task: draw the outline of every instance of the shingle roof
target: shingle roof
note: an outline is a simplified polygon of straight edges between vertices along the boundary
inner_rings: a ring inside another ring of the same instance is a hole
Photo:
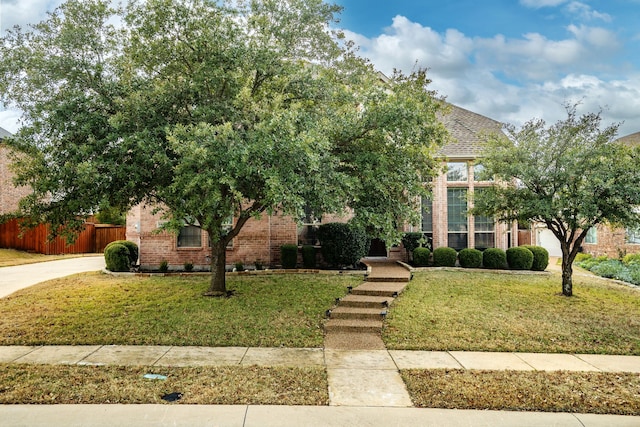
[[[617,140],[618,141],[624,144],[633,145],[640,145],[640,132],[638,132],[622,137]]]
[[[478,157],[482,152],[482,148],[483,136],[488,133],[502,132],[502,124],[497,121],[449,103],[450,113],[440,117],[443,123],[451,135],[453,141],[442,148],[440,155],[450,158],[459,158],[472,159]]]
[[[13,135],[4,129],[4,128],[0,127],[0,140],[10,136]]]

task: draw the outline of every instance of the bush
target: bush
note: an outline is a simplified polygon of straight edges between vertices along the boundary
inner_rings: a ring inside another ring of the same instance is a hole
[[[304,268],[311,269],[316,268],[316,248],[310,245],[306,245],[302,247],[302,256],[303,264]]]
[[[133,242],[126,240],[117,240],[107,244],[104,250],[105,254],[110,245],[120,244],[126,246],[129,251],[129,266],[135,265],[138,261],[139,251],[138,246]]]
[[[424,267],[428,265],[429,259],[431,253],[429,249],[424,247],[418,247],[413,250],[413,263],[418,267]]]
[[[239,261],[234,264],[235,270],[236,272],[240,272],[245,271],[244,263],[241,261]]]
[[[341,223],[328,223],[321,225],[318,229],[318,238],[321,244],[321,252],[325,261],[331,266],[336,267],[348,265],[354,265],[367,255],[370,242],[364,230],[351,224]]]
[[[111,271],[118,272],[124,272],[130,270],[130,254],[129,250],[124,244],[111,244],[106,247],[104,252],[106,268]]]
[[[533,253],[528,249],[524,247],[520,246],[518,247],[513,247],[506,250],[507,263],[508,263],[510,269],[517,270],[529,270],[532,268],[534,257]]]
[[[164,260],[160,262],[159,271],[163,273],[164,273],[168,272],[169,268],[168,261]]]
[[[185,262],[184,265],[184,269],[186,272],[190,272],[193,271],[194,266],[192,262]]]
[[[640,286],[640,264],[633,264],[629,266],[629,269],[630,283]]]
[[[592,255],[588,253],[578,253],[575,258],[574,261],[574,263],[581,263],[586,261],[590,259],[592,259]]]
[[[423,239],[423,234],[419,232],[409,232],[403,234],[402,239],[402,244],[408,253],[412,253],[416,248],[420,247],[421,242]]]
[[[534,258],[532,263],[531,270],[536,271],[545,271],[549,263],[549,255],[548,251],[544,248],[539,246],[523,246],[532,252]]]
[[[439,247],[434,250],[433,253],[434,266],[439,267],[455,267],[456,263],[457,253],[455,249],[446,247]]]
[[[491,269],[504,269],[508,267],[506,254],[504,250],[497,248],[487,248],[483,253],[483,264],[484,268]]]
[[[481,251],[477,249],[469,248],[465,248],[460,251],[458,255],[461,268],[480,268],[482,265],[482,261],[483,255]]]
[[[636,264],[640,265],[640,253],[636,253],[634,254],[628,254],[624,256],[622,262],[626,265],[631,265]]]
[[[591,271],[595,274],[602,277],[623,280],[625,280],[620,277],[624,277],[623,269],[625,271],[624,265],[618,260],[607,260],[598,263],[591,268]]]
[[[281,261],[283,269],[291,269],[296,268],[297,264],[298,247],[294,244],[286,244],[281,246]]]

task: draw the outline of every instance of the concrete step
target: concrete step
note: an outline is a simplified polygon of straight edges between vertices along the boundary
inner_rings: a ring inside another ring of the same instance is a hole
[[[390,297],[379,296],[357,295],[351,294],[342,298],[339,303],[339,307],[348,307],[371,308],[386,308],[394,299]]]
[[[335,319],[350,319],[373,320],[381,320],[383,317],[382,313],[386,313],[387,309],[382,307],[378,308],[371,308],[349,307],[339,306],[331,311],[330,318]]]
[[[351,319],[330,319],[325,322],[324,328],[327,333],[346,332],[371,333],[380,333],[382,328],[383,323],[382,320],[373,320]]]
[[[403,291],[407,284],[403,282],[366,282],[351,291],[351,294],[356,295],[381,296],[395,298]]]
[[[410,274],[405,275],[407,276],[404,275],[396,277],[387,277],[371,276],[367,276],[365,279],[366,282],[391,283],[405,283],[409,281],[410,279]]]

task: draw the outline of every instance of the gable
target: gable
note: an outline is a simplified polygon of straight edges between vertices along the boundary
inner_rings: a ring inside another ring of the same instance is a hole
[[[442,116],[441,120],[451,135],[453,141],[442,148],[439,154],[448,158],[458,158],[471,159],[479,157],[483,150],[482,144],[487,133],[494,133],[502,131],[502,124],[497,121],[454,105],[448,104],[451,113]]]

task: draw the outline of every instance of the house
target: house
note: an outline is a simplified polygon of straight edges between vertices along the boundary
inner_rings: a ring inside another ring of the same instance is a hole
[[[451,105],[451,113],[441,118],[454,140],[440,151],[444,173],[433,182],[433,198],[422,200],[422,220],[420,225],[406,225],[403,231],[422,232],[433,247],[448,246],[458,250],[468,247],[484,248],[495,247],[506,249],[519,243],[516,225],[495,223],[491,218],[472,216],[467,213],[473,206],[473,195],[493,183],[479,180],[480,166],[474,163],[480,154],[483,133],[501,131],[501,123],[456,106]],[[178,234],[157,231],[163,221],[160,213],[154,213],[152,207],[138,205],[129,212],[127,218],[127,239],[137,243],[140,249],[140,264],[142,268],[157,268],[162,261],[167,261],[170,268],[179,269],[186,263],[192,263],[197,269],[209,267],[211,252],[206,232],[195,226],[184,226]],[[227,264],[232,265],[240,261],[245,265],[253,265],[257,262],[275,266],[280,265],[280,247],[284,244],[296,243],[300,245],[315,243],[314,231],[318,224],[335,221],[345,221],[349,218],[324,217],[319,221],[311,217],[304,219],[300,225],[293,218],[279,215],[264,215],[259,219],[250,219],[227,249]],[[401,247],[386,247],[385,242],[373,241],[370,255],[385,255],[393,259],[406,260],[406,251]]]
[[[582,245],[582,251],[597,256],[605,256],[616,258],[629,253],[640,253],[640,229],[620,228],[613,228],[605,224],[601,224],[590,229]],[[534,244],[541,246],[547,249],[551,256],[562,256],[559,242],[552,232],[546,228],[543,224],[537,224],[532,233]],[[640,145],[640,131],[620,138],[616,142],[629,145]]]
[[[16,187],[13,182],[14,174],[10,169],[11,159],[11,151],[3,141],[5,139],[11,136],[11,133],[0,127],[0,215],[13,213],[17,211],[20,199],[29,194],[30,190],[28,187]]]

